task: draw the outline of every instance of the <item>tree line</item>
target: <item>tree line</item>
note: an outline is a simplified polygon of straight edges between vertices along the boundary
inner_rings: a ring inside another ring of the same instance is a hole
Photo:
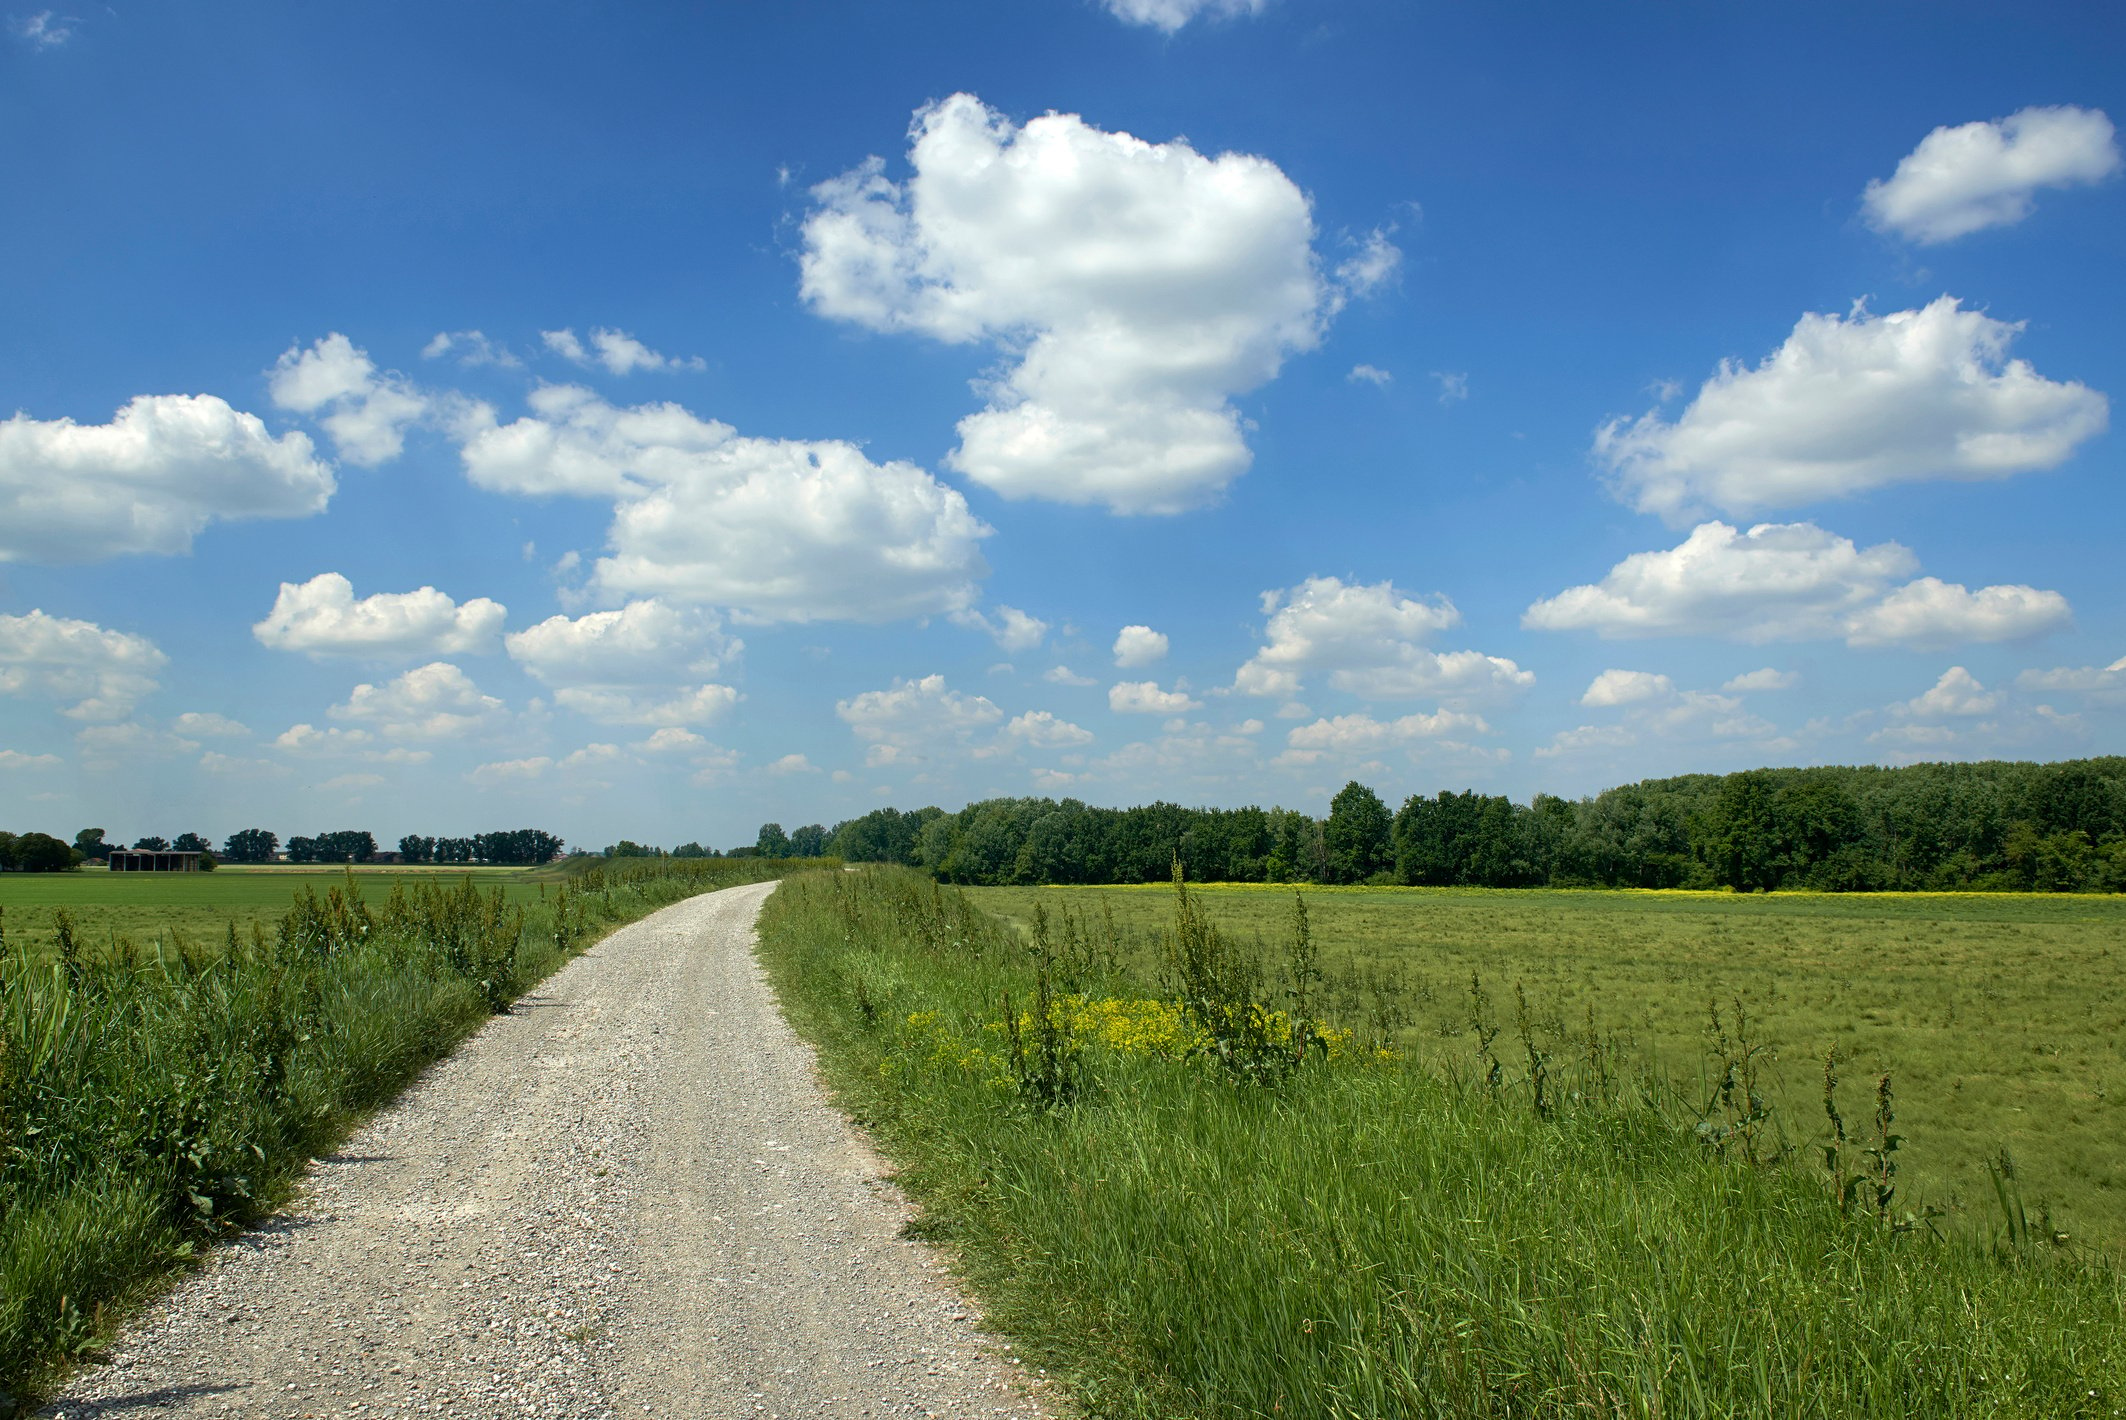
[[[187,832],[170,839],[145,835],[133,844],[134,849],[201,853],[203,867],[212,868],[217,861],[239,864],[260,864],[283,860],[296,864],[368,863],[381,857],[376,837],[367,830],[341,830],[288,838],[284,846],[276,832],[250,827],[227,836],[218,854],[204,835]],[[397,843],[400,860],[408,863],[530,865],[552,861],[565,847],[563,839],[544,830],[527,828],[474,834],[468,837],[403,836]],[[104,862],[124,844],[107,842],[102,827],[78,831],[72,844],[38,831],[18,835],[0,830],[0,871],[65,871],[88,862]]]
[[[1355,780],[1334,796],[1325,819],[1287,808],[1198,809],[1162,802],[1125,809],[1098,808],[1074,799],[1002,798],[971,803],[961,811],[880,809],[838,824],[824,836],[824,851],[848,860],[904,862],[960,884],[1134,883],[1163,880],[1177,856],[1191,879],[1207,881],[1736,889],[2126,891],[2126,757],[2048,763],[2004,762],[1769,769],[1645,780],[1575,801],[1540,793],[1528,804],[1470,791],[1411,797],[1393,812],[1375,791]]]

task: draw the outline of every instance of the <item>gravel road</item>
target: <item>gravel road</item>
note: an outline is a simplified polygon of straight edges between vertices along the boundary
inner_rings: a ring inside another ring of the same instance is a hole
[[[773,885],[732,888],[674,905],[607,938],[488,1026],[317,1167],[293,1207],[218,1253],[128,1331],[106,1365],[84,1374],[46,1416],[375,1416],[1036,1417],[1044,1412],[1001,1344],[987,1337],[936,1256],[900,1234],[910,1212],[869,1150],[822,1096],[809,1050],[786,1025],[752,952],[754,918]]]

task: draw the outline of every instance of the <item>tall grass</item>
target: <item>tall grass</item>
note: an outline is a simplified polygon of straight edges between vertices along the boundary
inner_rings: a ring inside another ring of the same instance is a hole
[[[1182,898],[1154,980],[1135,975],[1101,924],[1070,921],[1031,944],[936,885],[892,871],[787,882],[763,915],[763,956],[849,1107],[876,1132],[924,1210],[922,1228],[954,1246],[999,1323],[1101,1416],[2111,1417],[2126,1409],[2126,1284],[2103,1264],[2015,1228],[2009,1191],[1999,1226],[1942,1231],[1891,1206],[1892,1118],[1855,1124],[1830,1176],[1777,1147],[1750,1097],[1748,1026],[1726,1013],[1715,1097],[1701,1109],[1625,1067],[1594,1031],[1574,1049],[1528,1028],[1525,1007],[1502,1022],[1480,986],[1471,1001],[1471,1068],[1442,1072],[1327,1028],[1312,1049],[1300,994],[1317,989],[1305,952],[1251,964],[1187,936],[1206,931],[1199,907]],[[1022,1058],[1044,991],[1074,1082],[1067,1093],[1029,1088]],[[1282,1041],[1284,1069],[1236,1069],[1232,1057]]]
[[[761,860],[644,860],[574,872],[528,908],[464,879],[401,880],[381,903],[366,901],[353,874],[321,895],[304,885],[272,932],[229,924],[218,942],[191,942],[167,934],[144,947],[123,939],[88,954],[64,911],[56,914],[50,952],[8,946],[0,918],[0,1392],[31,1393],[69,1358],[92,1349],[107,1330],[109,1310],[216,1236],[274,1206],[309,1159],[333,1147],[357,1119],[609,926],[711,888],[781,876],[792,864]]]

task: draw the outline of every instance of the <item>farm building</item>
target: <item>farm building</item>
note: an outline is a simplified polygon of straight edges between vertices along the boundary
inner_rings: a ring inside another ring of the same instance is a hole
[[[109,854],[108,865],[111,872],[194,872],[200,870],[201,853],[194,851],[115,849]]]

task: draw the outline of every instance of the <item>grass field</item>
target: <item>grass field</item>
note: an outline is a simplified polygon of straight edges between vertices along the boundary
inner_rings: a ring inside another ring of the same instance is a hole
[[[1777,1052],[1768,1069],[1776,1123],[1798,1144],[1825,1130],[1820,1084],[1826,1047],[1836,1045],[1851,1116],[1885,1071],[1894,1078],[1907,1200],[1991,1209],[1988,1162],[2007,1149],[2033,1205],[2044,1202],[2071,1236],[2126,1256],[2126,898],[2067,895],[1856,894],[1852,895],[1307,888],[1306,898],[1331,985],[1327,1012],[1337,1024],[1384,1035],[1417,1058],[1466,1072],[1477,1063],[1470,1032],[1471,974],[1484,979],[1509,1065],[1515,1050],[1514,987],[1523,987],[1548,1039],[1584,1036],[1589,1011],[1602,1032],[1619,1031],[1688,1091],[1711,1088],[1704,1071],[1709,1002],[1743,1001],[1753,1034]],[[1106,905],[1119,925],[1146,935],[1166,924],[1173,902],[1168,887],[970,889],[976,903],[1025,925],[1036,903],[1097,916]],[[1292,909],[1290,888],[1208,887],[1200,893],[1213,918],[1235,936],[1277,942]]]
[[[1137,940],[1062,922],[1062,905],[1098,905],[1095,894],[983,894],[981,901],[1047,909],[1044,933],[1024,932],[908,871],[875,870],[787,881],[763,910],[761,953],[794,1024],[815,1043],[841,1103],[871,1130],[921,1208],[916,1230],[949,1245],[996,1326],[1065,1386],[1087,1415],[1135,1420],[1596,1415],[1644,1420],[1932,1420],[1940,1416],[2094,1420],[2126,1413],[2126,1277],[2099,1252],[2058,1246],[2018,1208],[2013,1184],[1958,1228],[1906,1220],[1868,1081],[1848,1081],[1848,1143],[1834,1187],[1815,1152],[1779,1156],[1741,1127],[1703,1129],[1697,1111],[1606,1054],[1578,1060],[1539,1026],[1540,1075],[1517,1045],[1512,990],[1494,986],[1500,1079],[1451,1056],[1365,1049],[1362,989],[1355,1035],[1305,1029],[1313,1010],[1289,984],[1316,981],[1298,933],[1264,923],[1289,980],[1251,975],[1203,914],[1263,921],[1280,896],[1108,894],[1118,917],[1171,922],[1169,967]],[[1619,953],[1666,910],[1678,940],[1706,930],[1684,904],[1616,899],[1593,907],[1545,895],[1520,902],[1519,928],[1534,941],[1608,909]],[[1355,952],[1334,905],[1403,914],[1459,900],[1466,930],[1495,937],[1508,896],[1316,895],[1317,944],[1342,936],[1346,975]],[[1452,1021],[1415,978],[1400,992],[1422,1008],[1407,1040]],[[1635,991],[1645,997],[1662,968],[1648,958]],[[1787,922],[1792,951],[1823,935]]]
[[[144,950],[152,948],[158,935],[180,934],[192,947],[213,949],[224,940],[228,922],[247,935],[254,922],[270,932],[300,886],[307,884],[320,893],[346,879],[346,867],[225,867],[210,873],[112,873],[98,868],[54,874],[0,873],[0,903],[8,939],[37,952],[50,946],[55,912],[61,908],[73,915],[78,939],[90,953],[107,948],[117,938],[127,938]],[[378,899],[390,892],[394,881],[456,881],[469,875],[483,891],[499,885],[510,903],[535,901],[543,881],[558,880],[559,868],[359,867],[352,870],[364,894]]]

